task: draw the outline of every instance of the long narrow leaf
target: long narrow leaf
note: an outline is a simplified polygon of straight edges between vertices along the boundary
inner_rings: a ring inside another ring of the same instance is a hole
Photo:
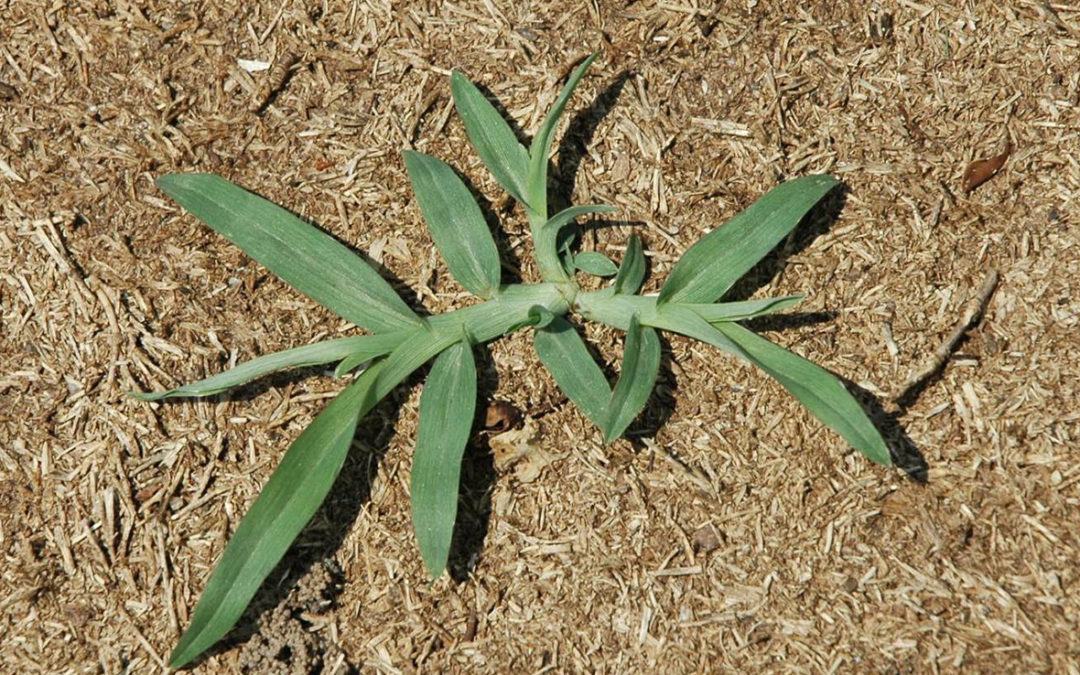
[[[644,407],[653,389],[658,373],[662,348],[655,329],[640,324],[636,314],[631,318],[624,351],[623,366],[605,413],[605,423],[601,425],[604,432],[606,443],[610,443],[620,436]]]
[[[396,332],[336,339],[290,349],[258,357],[240,364],[229,370],[193,383],[169,390],[145,393],[132,392],[128,394],[137,399],[151,401],[174,397],[200,397],[214,395],[279,370],[294,367],[303,367],[333,362],[357,354],[364,354],[366,360],[391,352],[403,339],[404,333]]]
[[[631,237],[622,263],[618,270],[613,286],[615,294],[634,294],[639,290],[644,280],[646,269],[646,265],[640,237],[636,234]]]
[[[218,176],[210,174],[175,174],[158,177],[156,184],[192,214],[245,251],[249,255],[287,283],[348,321],[376,332],[385,332],[418,326],[423,322],[372,268],[338,241],[282,208]]]
[[[456,518],[462,457],[469,437],[475,412],[477,379],[475,364],[470,343],[463,341],[448,348],[437,357],[430,372],[420,400],[420,417],[411,480],[412,519],[423,561],[432,580],[438,578],[446,568]]]
[[[870,420],[862,407],[835,376],[813,363],[734,323],[723,322],[716,324],[716,328],[737,345],[752,361],[780,383],[814,415],[827,426],[837,432],[858,451],[873,461],[887,466],[892,463],[888,448],[880,433]]]
[[[533,209],[543,216],[547,216],[547,172],[550,149],[555,127],[565,108],[569,99],[588,68],[599,54],[595,53],[586,58],[583,62],[573,73],[564,87],[531,143],[528,154],[530,162],[527,182],[528,188],[527,198]]]
[[[658,303],[711,303],[721,297],[739,279],[773,249],[839,181],[829,175],[816,175],[801,178],[781,184],[722,226],[714,230],[690,247],[676,264],[659,295]]]
[[[602,428],[602,423],[611,393],[610,387],[602,371],[593,359],[579,334],[570,323],[557,315],[545,328],[535,330],[535,348],[542,363],[552,375],[559,387],[589,419]]]
[[[415,151],[404,151],[404,159],[418,201],[434,240],[455,278],[468,290],[479,297],[488,298],[499,288],[501,276],[501,268],[497,248],[479,206],[461,179],[451,167],[438,159]]]
[[[731,321],[742,320],[779,312],[789,308],[801,302],[806,296],[800,295],[792,295],[780,297],[724,303],[708,304],[689,304],[684,306],[701,316],[706,321],[712,323],[723,321]]]
[[[528,207],[526,190],[529,162],[528,153],[518,140],[507,122],[477,87],[459,72],[455,71],[451,78],[451,87],[455,106],[465,125],[468,136],[486,166],[499,183],[519,202]]]
[[[169,667],[176,668],[183,666],[215,643],[234,625],[265,578],[277,564],[301,530],[316,511],[338,475],[352,441],[359,418],[378,402],[374,388],[383,364],[378,364],[365,372],[326,407],[294,442],[233,535],[209,581],[192,616],[190,625],[169,658]]]

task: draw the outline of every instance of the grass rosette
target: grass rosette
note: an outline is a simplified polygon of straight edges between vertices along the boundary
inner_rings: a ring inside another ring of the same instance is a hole
[[[563,391],[601,431],[605,442],[616,440],[643,409],[655,384],[660,364],[659,330],[675,332],[710,344],[757,365],[791,392],[808,410],[870,460],[889,465],[891,456],[881,435],[842,383],[827,371],[744,328],[737,322],[792,307],[802,296],[722,303],[717,301],[762,258],[771,251],[838,182],[829,175],[806,176],[783,183],[721,227],[707,234],[684,253],[657,295],[638,295],[647,271],[640,238],[632,237],[621,265],[596,252],[573,252],[571,229],[577,217],[615,210],[604,205],[579,205],[549,215],[547,173],[554,127],[594,56],[587,58],[573,73],[528,148],[522,145],[503,117],[467,78],[455,71],[451,83],[454,102],[472,144],[496,180],[522,206],[530,224],[541,283],[503,285],[498,251],[479,206],[457,173],[440,159],[409,150],[403,156],[419,206],[448,268],[465,289],[486,302],[426,318],[416,314],[366,262],[331,237],[282,208],[213,174],[162,175],[156,183],[183,207],[299,291],[369,333],[299,347],[253,359],[226,372],[172,390],[134,395],[145,400],[213,395],[283,368],[337,363],[336,374],[344,375],[370,362],[292,444],[225,549],[170,660],[170,667],[183,667],[230,631],[260,586],[323,501],[343,465],[359,419],[412,373],[434,359],[422,395],[411,481],[412,521],[425,568],[434,579],[446,568],[457,508],[461,461],[474,418],[477,380],[473,346],[531,326],[538,356]],[[612,387],[567,316],[571,314],[627,331],[623,360],[617,380]],[[577,272],[615,278],[601,290],[583,291],[575,279]]]

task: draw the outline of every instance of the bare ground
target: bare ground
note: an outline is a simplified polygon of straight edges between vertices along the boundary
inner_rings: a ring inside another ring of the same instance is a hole
[[[413,146],[456,163],[492,201],[522,279],[536,279],[524,226],[471,153],[451,105],[447,74],[459,67],[495,95],[526,135],[533,133],[570,67],[591,50],[602,53],[571,105],[569,135],[557,155],[556,192],[621,207],[615,226],[592,231],[585,244],[618,257],[631,231],[641,232],[650,252],[653,291],[685,247],[785,178],[828,170],[845,180],[847,193],[823,209],[739,291],[741,295],[808,293],[797,319],[754,327],[856,383],[914,474],[872,466],[818,424],[768,378],[703,346],[672,336],[655,399],[627,439],[609,447],[539,369],[527,332],[498,343],[483,357],[483,397],[516,405],[539,430],[530,470],[495,465],[485,434],[469,450],[454,578],[428,585],[409,529],[407,484],[419,386],[404,387],[363,422],[350,461],[335,490],[230,641],[194,666],[196,672],[428,672],[1080,672],[1080,470],[1077,415],[1080,144],[1080,10],[1067,3],[812,3],[531,3],[249,2],[231,9],[212,2],[0,2],[0,552],[0,669],[4,672],[144,672],[161,669],[230,533],[288,444],[342,385],[318,370],[268,380],[210,401],[151,406],[122,394],[202,378],[239,360],[351,330],[169,203],[151,180],[172,171],[214,171],[295,210],[371,256],[417,305],[441,312],[465,300],[434,252],[408,188],[399,150]],[[901,405],[894,398],[956,324],[986,273],[996,268],[1002,279],[985,315],[941,372]],[[963,191],[965,166],[1012,147],[1001,173],[970,193]],[[596,330],[599,352],[615,368],[619,337]],[[266,60],[270,71],[247,73],[236,59]]]

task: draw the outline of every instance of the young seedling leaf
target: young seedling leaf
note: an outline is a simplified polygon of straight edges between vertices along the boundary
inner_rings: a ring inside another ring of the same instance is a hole
[[[622,264],[619,268],[613,284],[615,294],[636,294],[644,280],[646,271],[646,265],[640,237],[635,234],[630,239]]]
[[[733,284],[769,253],[839,181],[829,175],[816,175],[796,179],[779,185],[745,210],[692,245],[676,264],[659,295],[658,303],[711,303],[723,296]]]
[[[545,222],[539,229],[534,232],[534,246],[540,259],[546,253],[549,257],[553,249],[563,262],[563,267],[568,274],[573,272],[573,260],[571,250],[575,237],[574,230],[570,226],[577,217],[592,213],[608,213],[616,211],[614,207],[603,205],[579,205],[566,208]]]
[[[404,159],[418,201],[434,240],[455,278],[470,292],[482,298],[490,298],[499,287],[501,276],[501,267],[496,246],[480,208],[464,183],[451,167],[438,159],[415,151],[404,151]]]
[[[261,356],[240,364],[229,370],[193,383],[169,390],[145,393],[132,392],[128,394],[137,399],[151,401],[174,397],[200,397],[214,395],[285,368],[313,366],[331,362],[356,354],[363,354],[366,360],[391,352],[402,340],[404,333],[397,332],[336,339],[299,347]]]
[[[547,214],[547,171],[551,144],[555,127],[565,108],[569,99],[588,68],[599,54],[595,53],[585,59],[581,65],[575,70],[564,87],[531,143],[528,154],[530,162],[527,183],[528,187],[527,198],[533,209],[545,218]]]
[[[529,168],[528,153],[518,140],[507,122],[479,89],[462,74],[456,71],[451,76],[451,87],[455,106],[465,125],[466,131],[474,147],[488,169],[503,188],[520,203],[528,207],[526,184]]]
[[[287,283],[343,318],[359,326],[377,332],[386,332],[420,326],[422,321],[372,268],[338,241],[284,209],[213,174],[173,174],[157,178],[156,184],[192,214],[242,249],[253,258]]]
[[[611,394],[611,389],[602,371],[593,359],[579,334],[566,319],[556,316],[547,327],[535,331],[535,348],[542,363],[552,375],[559,387],[589,419],[602,428],[605,413]]]
[[[586,251],[578,254],[574,259],[575,267],[579,270],[596,276],[605,277],[613,276],[617,274],[618,268],[612,260],[605,255],[592,251]]]
[[[720,322],[715,327],[737,345],[749,359],[781,384],[813,414],[827,426],[838,433],[859,452],[876,463],[890,465],[891,457],[886,443],[863,409],[837,377],[813,363],[734,323]]]
[[[231,538],[196,607],[189,626],[169,658],[169,667],[176,668],[183,666],[219,640],[234,625],[265,578],[279,561],[319,506],[335,480],[348,452],[359,418],[378,402],[375,387],[382,364],[377,364],[366,371],[327,406],[294,442]]]
[[[610,443],[619,437],[643,409],[653,389],[658,373],[661,354],[661,346],[657,333],[653,328],[641,325],[636,314],[631,318],[625,346],[622,369],[605,413],[604,422],[601,427],[604,431],[605,443]]]
[[[462,456],[469,437],[475,411],[477,379],[475,364],[470,343],[463,341],[448,348],[437,357],[428,376],[420,401],[420,417],[411,478],[412,519],[423,561],[431,579],[437,579],[446,568],[457,511]]]
[[[708,304],[689,304],[683,306],[699,315],[703,319],[710,323],[725,321],[735,321],[747,319],[774,313],[788,309],[802,301],[805,295],[791,295],[782,297],[724,303]]]

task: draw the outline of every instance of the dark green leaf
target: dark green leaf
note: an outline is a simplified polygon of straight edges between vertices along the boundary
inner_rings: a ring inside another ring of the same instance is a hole
[[[555,127],[565,108],[570,97],[586,71],[598,54],[594,53],[587,58],[573,73],[564,87],[533,140],[528,152],[530,163],[527,181],[528,189],[527,199],[534,210],[542,216],[547,217],[547,173],[550,149]]]
[[[613,284],[614,292],[618,294],[636,294],[644,280],[646,271],[646,265],[640,238],[636,233],[630,240],[622,264],[619,268]]]
[[[577,269],[596,276],[605,277],[612,276],[618,273],[618,268],[613,261],[606,256],[600,253],[592,251],[586,251],[578,254],[574,259],[575,266]]]
[[[411,479],[412,518],[422,557],[429,575],[434,579],[441,575],[447,563],[457,511],[461,463],[464,450],[469,437],[475,411],[477,378],[471,346],[463,341],[448,348],[437,357],[431,370],[420,400],[420,418]]]
[[[839,434],[858,451],[875,462],[885,465],[891,465],[891,457],[886,443],[863,409],[837,377],[813,363],[734,323],[723,322],[715,325],[717,329],[740,347],[742,353],[780,383],[816,417]]]
[[[417,198],[434,240],[455,278],[470,292],[484,298],[489,298],[499,288],[501,271],[497,249],[482,213],[468,189],[452,168],[439,159],[414,151],[404,151],[404,158]]]
[[[675,303],[711,303],[721,297],[739,279],[774,248],[837,183],[836,179],[827,175],[816,175],[796,179],[779,185],[725,224],[706,235],[689,248],[676,264],[659,295],[658,304]]]
[[[580,336],[566,319],[556,316],[547,327],[535,331],[535,348],[542,363],[552,375],[559,387],[589,419],[600,426],[611,394],[611,389],[603,373],[592,357]]]
[[[526,191],[529,162],[528,153],[518,140],[507,122],[477,87],[458,71],[452,74],[451,85],[455,106],[465,125],[468,136],[486,166],[499,183],[519,202],[528,207]]]
[[[213,645],[234,625],[261,584],[320,505],[336,478],[350,447],[359,418],[378,402],[375,387],[381,369],[378,363],[364,373],[329,404],[294,442],[230,540],[197,605],[188,628],[170,656],[169,667],[179,668]]]
[[[175,174],[159,177],[155,183],[192,214],[245,251],[249,255],[287,283],[348,321],[375,332],[388,332],[422,325],[422,321],[375,271],[340,242],[282,208],[215,175],[209,174]]]
[[[626,340],[622,369],[605,413],[603,428],[606,443],[610,443],[619,437],[643,409],[653,389],[658,373],[661,354],[661,344],[654,328],[640,325],[636,313],[631,318]]]

